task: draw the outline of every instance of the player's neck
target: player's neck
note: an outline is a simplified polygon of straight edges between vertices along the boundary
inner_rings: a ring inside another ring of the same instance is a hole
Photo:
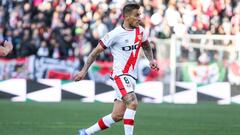
[[[124,21],[121,26],[122,26],[122,28],[128,31],[131,31],[135,29],[131,27],[130,26],[130,25]]]

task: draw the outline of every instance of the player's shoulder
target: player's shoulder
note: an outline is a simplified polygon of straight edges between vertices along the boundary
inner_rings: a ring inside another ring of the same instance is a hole
[[[113,38],[117,36],[117,34],[118,36],[121,31],[120,27],[118,26],[116,27],[107,34],[109,37]]]
[[[116,26],[115,28],[107,33],[102,39],[102,41],[106,41],[115,40],[116,36],[117,38],[118,33],[118,29]]]
[[[109,32],[113,34],[117,34],[122,31],[122,30],[121,26],[118,26],[116,27],[112,30]]]

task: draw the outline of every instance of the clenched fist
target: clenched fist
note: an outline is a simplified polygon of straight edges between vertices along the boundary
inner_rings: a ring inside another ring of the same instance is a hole
[[[150,60],[150,68],[156,70],[154,71],[159,71],[159,68],[156,60],[152,60],[151,62]]]

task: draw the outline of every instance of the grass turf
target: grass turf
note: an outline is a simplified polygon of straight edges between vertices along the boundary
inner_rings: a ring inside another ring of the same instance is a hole
[[[76,135],[78,128],[88,127],[101,117],[110,112],[112,108],[112,104],[94,103],[82,103],[79,101],[65,101],[58,103],[38,103],[34,102],[16,103],[4,100],[0,100],[0,135]],[[239,135],[240,131],[240,109],[239,105],[232,105],[220,106],[215,104],[205,103],[194,105],[184,105],[162,104],[145,104],[141,103],[139,106],[135,122],[135,135]],[[100,135],[123,135],[123,126],[121,121],[111,128],[98,134]]]

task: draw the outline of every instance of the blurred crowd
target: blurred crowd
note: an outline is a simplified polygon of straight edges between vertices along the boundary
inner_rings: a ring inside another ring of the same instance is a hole
[[[34,55],[41,57],[48,57],[60,59],[63,59],[71,57],[77,57],[82,58],[88,54],[97,44],[100,38],[116,26],[122,23],[122,17],[121,12],[123,5],[128,1],[124,0],[1,0],[0,5],[0,40],[5,39],[13,43],[14,47],[13,52],[7,57],[12,58],[16,58]],[[151,39],[158,38],[169,38],[173,34],[180,36],[187,34],[221,34],[234,35],[240,32],[240,0],[136,0],[141,6],[143,24],[148,34]],[[111,56],[108,50],[97,59],[111,60]]]

